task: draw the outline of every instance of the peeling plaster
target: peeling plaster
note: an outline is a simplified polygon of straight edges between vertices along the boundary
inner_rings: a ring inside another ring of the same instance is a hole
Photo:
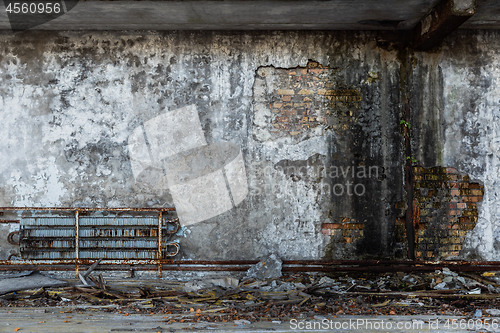
[[[414,96],[422,101],[421,105],[413,107],[415,111],[426,109],[433,110],[428,119],[419,119],[421,128],[434,122],[443,129],[442,145],[437,142],[423,146],[424,139],[422,135],[417,136],[417,145],[416,158],[429,166],[441,163],[432,159],[426,160],[422,153],[424,149],[428,151],[438,151],[443,157],[442,165],[454,167],[483,184],[485,193],[482,201],[479,205],[479,218],[475,229],[468,233],[463,253],[465,258],[489,260],[500,260],[500,193],[498,189],[500,185],[500,69],[500,60],[498,31],[461,31],[445,43],[442,52],[435,57],[424,57],[422,53],[418,55],[419,65],[417,71],[417,77],[427,68],[430,74],[421,81],[415,79],[415,92],[419,85],[433,85],[428,80],[432,79],[432,73],[442,71],[442,87],[427,90],[420,96]],[[443,108],[433,108],[427,101],[441,99]]]
[[[27,32],[18,35],[0,34],[0,42],[5,46],[0,52],[0,102],[2,121],[0,125],[0,157],[1,205],[40,206],[148,207],[172,206],[174,202],[168,189],[146,190],[135,184],[126,142],[134,129],[165,112],[193,104],[198,106],[200,122],[208,144],[224,141],[240,146],[246,166],[250,193],[240,205],[217,216],[191,226],[180,240],[182,250],[177,258],[246,259],[256,258],[275,252],[288,259],[312,259],[324,257],[329,238],[320,232],[321,223],[332,221],[349,212],[354,215],[367,204],[332,197],[318,188],[316,183],[307,177],[296,182],[273,166],[281,161],[306,161],[317,155],[319,164],[329,164],[335,154],[394,169],[391,181],[398,179],[398,133],[398,116],[393,111],[399,97],[398,64],[396,53],[377,49],[373,33],[327,32],[112,32]],[[305,67],[311,59],[331,68],[343,68],[342,81],[362,91],[363,99],[358,127],[351,132],[319,131],[299,142],[275,140],[260,141],[255,126],[259,115],[254,88],[256,71],[261,67],[288,68]],[[381,208],[362,217],[376,230],[387,230],[386,202],[401,201],[399,193],[392,194],[377,183],[369,184],[376,187],[373,206]],[[379,73],[381,79],[368,85],[362,83],[371,72]],[[378,231],[373,239],[382,239],[381,244],[390,244],[390,234]],[[355,141],[348,133],[358,133]]]

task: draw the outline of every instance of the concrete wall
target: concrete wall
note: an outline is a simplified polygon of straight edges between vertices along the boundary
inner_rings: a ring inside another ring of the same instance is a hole
[[[177,236],[181,245],[180,259],[252,259],[274,252],[286,259],[395,257],[403,255],[405,202],[403,174],[402,97],[410,100],[412,153],[415,160],[414,185],[417,257],[425,259],[500,259],[500,196],[498,192],[500,135],[500,32],[459,30],[447,38],[441,47],[433,52],[404,55],[375,46],[376,33],[354,32],[93,32],[30,32],[0,35],[0,119],[0,206],[143,207],[176,206],[183,229]],[[16,226],[7,224],[0,228],[0,259],[17,251],[4,239]],[[5,213],[2,219],[19,218],[16,214]]]
[[[413,152],[420,165],[428,167],[438,166],[455,168],[472,180],[484,185],[484,199],[476,202],[467,199],[467,204],[477,204],[478,212],[470,217],[475,226],[467,235],[460,255],[465,258],[495,260],[500,260],[500,194],[498,190],[500,169],[500,33],[496,31],[473,31],[461,30],[448,37],[440,50],[430,54],[418,53],[414,55],[415,66],[413,71],[411,95],[414,129]],[[462,186],[456,198],[471,195],[475,189]],[[455,223],[442,222],[451,228]],[[458,217],[466,217],[462,211]],[[452,208],[448,212],[456,210]]]
[[[228,259],[256,258],[273,252],[286,259],[385,257],[393,255],[394,239],[395,204],[403,199],[400,117],[400,63],[396,52],[377,48],[374,34],[339,32],[261,32],[257,33],[193,32],[60,32],[26,32],[0,35],[0,112],[2,121],[0,125],[0,206],[139,207],[178,206],[183,232],[180,238],[181,252],[177,258]],[[190,204],[197,214],[188,215]],[[0,254],[6,256],[5,246]]]

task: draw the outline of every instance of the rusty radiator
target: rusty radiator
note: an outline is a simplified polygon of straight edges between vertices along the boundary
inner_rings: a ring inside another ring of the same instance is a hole
[[[177,220],[161,219],[161,234],[158,225],[158,218],[149,216],[143,217],[104,217],[82,216],[77,218],[73,217],[38,217],[22,218],[20,224],[20,251],[23,259],[53,259],[57,260],[66,259],[111,259],[115,260],[124,259],[160,259],[161,257],[173,256],[179,252],[179,245],[174,242],[167,242],[165,236],[177,232],[179,226]],[[160,242],[162,256],[159,256],[159,242]]]

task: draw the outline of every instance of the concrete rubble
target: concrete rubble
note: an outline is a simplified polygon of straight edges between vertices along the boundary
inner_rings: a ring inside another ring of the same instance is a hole
[[[267,256],[262,260],[258,263],[251,267],[247,272],[246,277],[251,278],[259,279],[260,280],[270,278],[277,278],[281,277],[282,273],[282,260],[275,255],[277,254],[272,254]]]
[[[29,274],[2,279],[0,279],[0,295],[5,294],[10,292],[14,292],[22,290],[26,290],[38,288],[51,287],[58,287],[67,285],[67,282],[54,279],[43,275],[38,272],[29,272]]]
[[[70,307],[72,312],[98,311],[124,315],[135,314],[168,314],[167,323],[188,322],[234,322],[238,327],[261,321],[282,322],[295,318],[312,318],[324,316],[353,315],[440,315],[467,316],[471,318],[500,317],[500,309],[497,300],[500,295],[500,286],[495,280],[499,272],[472,273],[468,272],[457,273],[445,268],[431,272],[407,273],[332,273],[327,275],[299,273],[261,279],[237,276],[216,276],[182,282],[170,280],[114,280],[108,276],[102,283],[85,286],[80,285],[81,281],[74,279],[63,282],[65,286],[27,286],[16,291],[4,290],[0,296],[0,307],[12,308],[25,307]],[[38,272],[30,275],[5,278],[0,281],[8,284],[14,280],[38,277],[49,279]],[[263,263],[248,270],[256,275],[255,267],[264,267]],[[277,262],[266,259],[266,264]],[[89,275],[92,281],[100,281]]]

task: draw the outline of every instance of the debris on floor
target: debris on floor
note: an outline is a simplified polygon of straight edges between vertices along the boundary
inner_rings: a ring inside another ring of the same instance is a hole
[[[247,272],[246,277],[261,280],[271,278],[277,278],[281,277],[282,273],[282,260],[275,255],[277,254],[271,254],[263,259],[258,263],[252,266]]]
[[[55,287],[67,285],[67,282],[54,279],[47,277],[43,275],[38,272],[29,272],[31,273],[22,276],[18,275],[15,277],[0,279],[0,295],[7,293],[16,291],[47,287]]]
[[[126,315],[133,314],[165,314],[168,322],[233,321],[239,325],[259,321],[281,321],[293,318],[310,318],[323,315],[406,315],[427,314],[468,316],[472,318],[491,316],[500,316],[499,286],[493,278],[495,273],[455,273],[445,268],[434,272],[369,274],[361,273],[347,275],[343,273],[321,274],[300,273],[265,279],[244,278],[242,282],[231,276],[209,278],[184,282],[161,280],[126,280],[114,281],[108,278],[105,282],[102,273],[93,278],[90,274],[84,277],[94,283],[82,286],[81,281],[73,280],[69,286],[42,286],[24,287],[25,291],[3,291],[0,297],[0,307],[23,307],[70,306],[76,311],[98,310]],[[20,279],[43,275],[35,273],[27,276],[15,277]],[[7,281],[15,278],[0,280]]]

